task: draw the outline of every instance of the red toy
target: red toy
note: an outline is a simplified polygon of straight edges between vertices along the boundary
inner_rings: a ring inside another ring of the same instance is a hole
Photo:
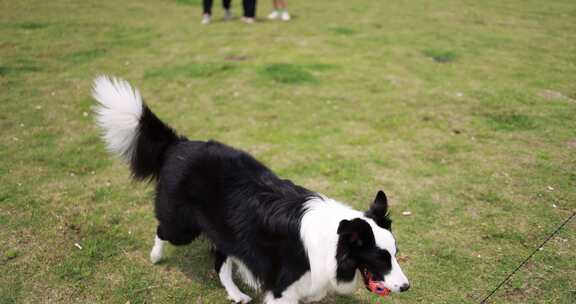
[[[369,271],[364,271],[364,277],[366,288],[373,293],[374,293],[380,296],[387,296],[391,293],[390,289],[386,288],[383,281],[377,281],[373,280],[372,275]]]

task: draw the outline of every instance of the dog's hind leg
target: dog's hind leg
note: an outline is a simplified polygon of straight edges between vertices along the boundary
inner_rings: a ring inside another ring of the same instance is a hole
[[[225,289],[228,295],[228,298],[236,303],[249,303],[252,299],[247,294],[242,293],[233,280],[233,263],[231,259],[222,253],[217,250],[214,251],[215,261],[215,269],[219,276],[221,283]]]

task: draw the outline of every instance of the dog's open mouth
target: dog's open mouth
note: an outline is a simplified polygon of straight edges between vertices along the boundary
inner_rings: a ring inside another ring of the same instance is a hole
[[[366,288],[371,292],[381,296],[387,296],[391,293],[390,289],[386,288],[384,285],[384,281],[377,281],[373,279],[373,275],[367,270],[365,269],[361,271],[364,281]]]

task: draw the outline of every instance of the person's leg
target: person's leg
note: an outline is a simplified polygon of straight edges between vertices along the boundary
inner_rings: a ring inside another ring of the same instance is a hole
[[[203,11],[202,24],[209,24],[211,21],[211,17],[213,0],[203,0]]]
[[[256,0],[243,0],[244,14],[244,21],[249,23],[253,23],[254,21],[255,16],[256,12]]]
[[[288,21],[291,19],[290,15],[287,10],[286,0],[276,0],[277,2],[277,6],[279,11],[281,11],[280,18],[280,19],[284,21]]]
[[[211,15],[212,11],[212,8],[213,0],[203,0],[203,14],[206,15]]]
[[[222,0],[222,4],[225,12],[225,19],[230,19],[232,17],[231,10],[231,0]]]
[[[226,10],[230,10],[231,8],[231,0],[223,0],[222,3],[224,9]]]
[[[287,8],[287,6],[285,0],[276,0],[273,2],[275,2],[274,6],[276,10],[277,9],[286,10]]]
[[[270,19],[278,19],[278,18],[284,21],[289,21],[291,18],[287,10],[286,0],[274,0],[273,3],[273,8],[274,8],[273,12],[268,15],[269,20]]]
[[[243,17],[245,18],[247,17],[249,8],[249,4],[250,0],[242,0],[243,12],[244,10]]]
[[[276,19],[280,17],[280,13],[278,5],[278,0],[273,0],[273,9],[271,13],[269,14],[267,18],[272,20]]]

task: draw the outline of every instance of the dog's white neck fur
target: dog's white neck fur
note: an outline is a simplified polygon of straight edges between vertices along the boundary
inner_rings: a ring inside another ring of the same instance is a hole
[[[338,235],[336,232],[341,221],[345,219],[349,220],[360,217],[365,217],[362,213],[327,197],[313,199],[306,203],[306,211],[302,219],[300,233],[301,231],[301,238],[307,251],[311,268],[310,273],[311,285],[311,289],[326,289],[344,293],[351,292],[357,288],[358,274],[350,284],[338,284],[336,277],[336,272],[337,266],[335,257],[338,241]]]

